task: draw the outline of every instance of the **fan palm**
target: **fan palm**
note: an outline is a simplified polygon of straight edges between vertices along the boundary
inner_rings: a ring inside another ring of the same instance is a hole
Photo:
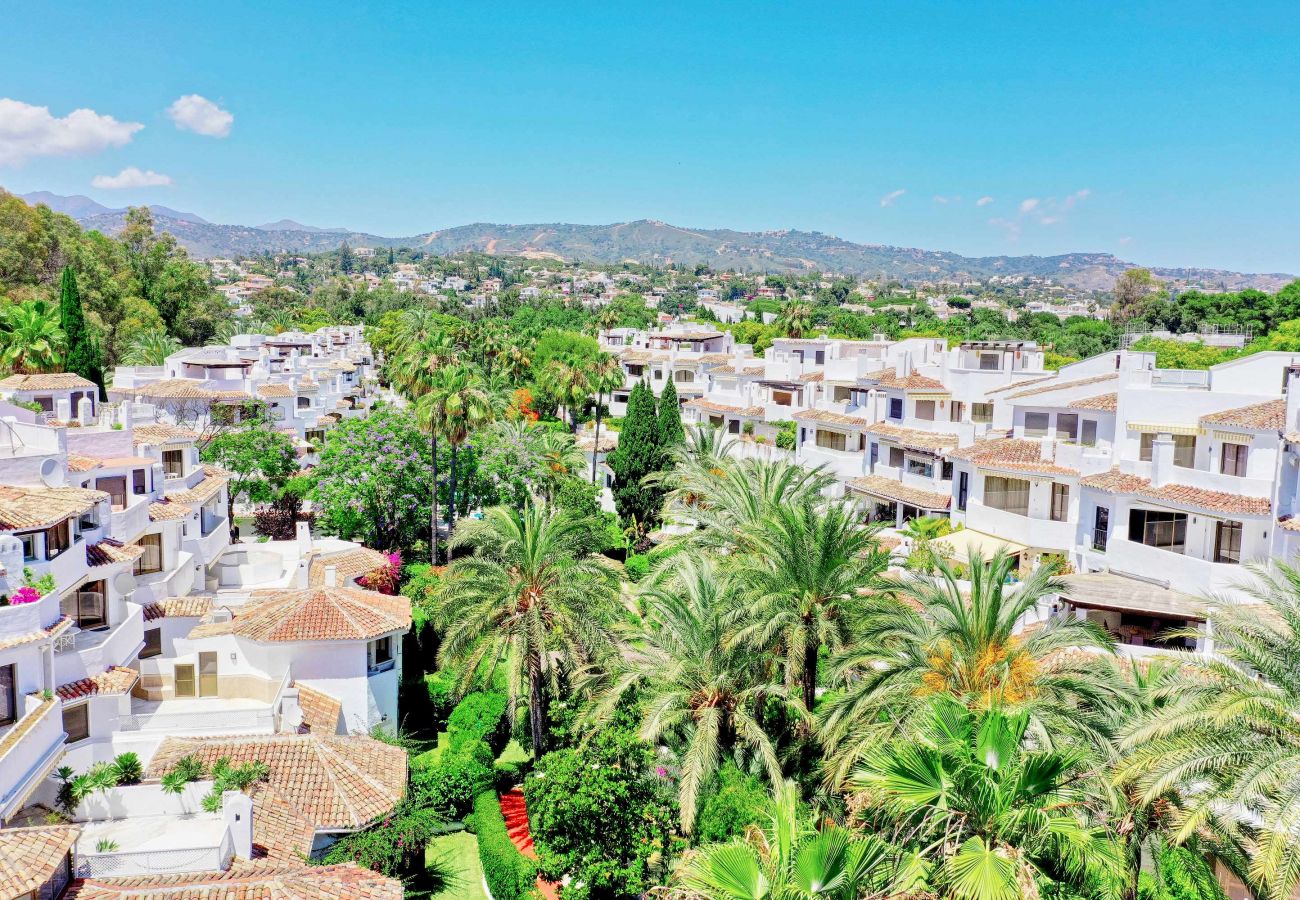
[[[576,433],[579,413],[592,392],[594,383],[592,373],[586,364],[572,363],[561,360],[554,360],[548,367],[546,374],[552,395],[569,411],[571,431]]]
[[[626,650],[613,664],[602,689],[597,692],[589,719],[598,727],[606,725],[629,690],[636,690],[642,712],[641,737],[647,741],[668,743],[681,757],[679,800],[683,832],[692,832],[699,798],[725,754],[744,750],[756,757],[775,786],[783,778],[776,752],[756,714],[766,697],[782,697],[781,687],[767,683],[758,656],[728,641],[728,624],[740,602],[734,583],[707,558],[682,553],[641,592],[647,608],[643,622],[630,635]]]
[[[451,448],[448,515],[449,528],[454,531],[456,513],[457,467],[459,450],[475,431],[497,418],[501,410],[500,399],[488,390],[481,376],[469,366],[455,365],[442,369],[430,385],[431,407],[440,417],[440,429]]]
[[[1105,822],[1105,811],[1084,749],[1032,749],[1025,740],[1030,718],[1026,712],[1009,714],[997,708],[973,710],[949,696],[938,696],[921,713],[919,727],[870,753],[852,779],[851,805],[868,830],[891,828],[936,863],[929,880],[940,895],[967,900],[1015,900],[1038,897],[1044,881],[1063,883],[1094,897],[1118,897],[1122,889],[1123,856],[1117,837],[1099,823]]]
[[[605,626],[617,601],[618,585],[614,569],[591,557],[576,557],[573,550],[585,523],[540,501],[519,511],[504,506],[487,509],[482,520],[466,519],[452,537],[451,549],[471,549],[475,554],[454,560],[446,570],[437,619],[444,638],[438,657],[443,665],[459,665],[467,685],[484,662],[507,665],[512,705],[517,705],[526,685],[531,741],[535,759],[545,753],[549,700],[559,690],[559,667],[562,662],[575,670],[587,664],[610,644]]]
[[[901,862],[901,856],[886,842],[832,824],[818,830],[800,816],[797,789],[791,781],[777,785],[766,828],[753,827],[743,840],[706,846],[687,855],[676,875],[673,896],[691,900],[853,900],[867,896],[899,896],[917,883],[916,872]]]
[[[0,313],[0,363],[16,373],[35,373],[55,370],[60,367],[67,337],[60,326],[60,316],[58,308],[40,299],[7,306]]]
[[[818,658],[823,647],[837,652],[851,639],[850,627],[862,599],[860,591],[876,584],[888,565],[888,557],[876,543],[876,529],[860,527],[849,507],[839,503],[820,505],[806,499],[802,502],[774,507],[752,530],[747,539],[747,551],[735,559],[735,570],[748,607],[746,620],[737,630],[734,640],[755,649],[780,652],[784,657],[786,686],[801,685],[804,708],[810,712],[814,708],[818,683]]]
[[[797,339],[802,338],[813,329],[812,310],[808,303],[796,300],[790,300],[783,307],[775,323],[776,327],[788,337]]]
[[[164,328],[158,327],[138,332],[132,336],[122,359],[123,364],[134,366],[163,366],[166,358],[182,349],[180,341],[168,334]]]
[[[890,591],[871,597],[858,627],[863,638],[833,660],[834,681],[843,687],[823,712],[821,733],[829,751],[831,782],[840,781],[860,756],[915,715],[916,708],[930,695],[947,695],[972,708],[1030,709],[1036,729],[1046,739],[1055,734],[1084,735],[1103,745],[1124,708],[1127,692],[1116,666],[1108,657],[1114,644],[1108,634],[1094,624],[1072,617],[1055,617],[1029,631],[1020,631],[1021,620],[1047,596],[1060,589],[1049,568],[1041,566],[1018,584],[1007,584],[1015,559],[1002,552],[986,562],[978,553],[970,555],[969,590],[960,585],[953,567],[939,559],[936,577],[908,576]]]
[[[1208,828],[1230,843],[1242,842],[1252,850],[1248,877],[1256,896],[1274,900],[1290,896],[1300,879],[1300,739],[1300,665],[1300,569],[1274,562],[1274,571],[1252,566],[1253,582],[1242,586],[1255,603],[1225,602],[1209,611],[1209,624],[1215,639],[1218,656],[1190,656],[1177,674],[1156,692],[1162,703],[1137,721],[1122,741],[1129,754],[1119,767],[1119,779],[1136,783],[1141,800],[1151,802],[1176,789],[1184,801],[1173,815],[1173,839],[1180,842]]]

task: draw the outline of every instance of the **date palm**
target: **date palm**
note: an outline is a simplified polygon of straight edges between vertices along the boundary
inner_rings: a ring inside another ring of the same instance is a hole
[[[735,558],[734,567],[748,611],[733,640],[756,650],[779,653],[784,659],[785,682],[788,687],[801,686],[804,710],[813,711],[817,695],[819,654],[824,646],[833,652],[841,650],[852,638],[851,626],[863,599],[861,592],[877,584],[889,561],[876,542],[877,529],[860,527],[851,509],[841,503],[818,504],[809,499],[777,506],[749,530],[745,552]]]
[[[180,341],[168,334],[164,328],[158,327],[138,332],[132,337],[126,348],[122,361],[125,365],[136,366],[163,366],[167,357],[183,348]]]
[[[970,709],[952,696],[935,696],[918,712],[919,727],[881,746],[865,758],[851,780],[850,805],[868,832],[892,832],[935,864],[929,876],[931,891],[958,900],[1036,900],[1046,884],[1059,883],[1092,897],[1119,897],[1122,891],[1124,858],[1118,837],[1108,829],[1104,787],[1089,766],[1090,754],[1083,748],[1037,749],[1026,738],[1030,716],[1024,711],[1010,715],[999,708]]]
[[[535,435],[535,449],[538,467],[541,473],[542,485],[545,496],[550,500],[554,499],[556,490],[564,478],[576,475],[583,469],[585,457],[571,434],[561,433],[534,425],[526,426],[531,433]]]
[[[569,412],[571,431],[576,433],[578,424],[578,415],[583,405],[589,398],[593,389],[593,375],[587,364],[571,363],[561,360],[551,362],[545,374],[552,394]]]
[[[438,441],[445,434],[446,411],[444,405],[447,393],[433,388],[445,381],[444,370],[457,360],[457,352],[449,336],[444,332],[428,332],[420,339],[406,346],[391,363],[390,374],[393,384],[409,398],[414,400],[416,418],[421,428],[430,435],[431,467],[430,557],[433,564],[437,565],[440,524],[438,497],[439,482]]]
[[[67,339],[61,327],[58,308],[41,299],[7,306],[0,313],[0,364],[17,373],[37,373],[55,370],[60,367]]]
[[[549,702],[558,692],[561,663],[576,672],[608,648],[607,624],[616,607],[619,581],[613,569],[595,558],[575,555],[573,549],[586,523],[540,501],[519,510],[497,506],[486,511],[482,520],[466,519],[452,536],[451,549],[475,551],[453,561],[446,571],[436,618],[444,639],[438,655],[442,664],[460,666],[466,686],[483,664],[507,666],[512,707],[526,694],[534,759],[545,753]]]
[[[1142,801],[1152,802],[1174,789],[1184,800],[1173,816],[1173,840],[1181,842],[1207,829],[1230,843],[1241,843],[1252,852],[1247,878],[1255,896],[1271,900],[1289,897],[1300,880],[1300,751],[1300,665],[1300,569],[1274,562],[1272,570],[1251,566],[1253,582],[1242,586],[1254,603],[1222,602],[1208,612],[1218,656],[1188,656],[1177,675],[1159,689],[1160,705],[1136,722],[1122,741],[1127,753],[1117,777],[1137,786]]]
[[[1017,584],[1008,584],[1015,560],[1003,552],[986,561],[974,552],[969,562],[969,589],[958,583],[957,571],[940,559],[935,577],[910,575],[892,589],[870,597],[858,625],[861,638],[832,661],[833,681],[841,688],[823,711],[821,734],[829,753],[828,772],[832,784],[841,780],[859,758],[881,740],[890,738],[934,695],[950,696],[972,709],[1028,710],[1037,735],[1047,741],[1054,735],[1082,736],[1098,746],[1106,745],[1130,695],[1111,657],[1113,641],[1101,627],[1073,617],[1054,617],[1030,631],[1020,631],[1021,620],[1047,596],[1061,589],[1048,567],[1041,566]]]
[[[776,327],[788,337],[797,339],[802,338],[813,329],[812,310],[808,303],[792,299],[784,305],[775,323]]]
[[[629,635],[623,652],[617,657],[593,701],[588,721],[597,728],[606,727],[627,692],[635,690],[641,712],[640,734],[644,740],[668,744],[679,756],[681,767],[678,793],[683,833],[692,832],[700,794],[714,776],[721,759],[744,752],[757,759],[774,785],[781,784],[782,774],[775,748],[756,715],[766,698],[782,699],[782,687],[768,683],[758,656],[728,641],[729,624],[741,602],[734,582],[707,558],[681,553],[641,593],[647,609],[643,620]]]
[[[594,447],[592,455],[591,483],[595,484],[597,475],[597,461],[599,457],[600,437],[600,430],[602,419],[602,405],[604,395],[625,386],[625,375],[617,358],[610,354],[602,353],[591,368],[592,389],[596,392]]]
[[[499,398],[490,391],[477,371],[465,365],[453,365],[440,370],[430,386],[429,393],[433,398],[429,403],[440,419],[439,429],[451,448],[449,483],[449,501],[448,518],[449,528],[454,531],[456,513],[457,473],[459,451],[474,432],[497,419],[502,408]]]

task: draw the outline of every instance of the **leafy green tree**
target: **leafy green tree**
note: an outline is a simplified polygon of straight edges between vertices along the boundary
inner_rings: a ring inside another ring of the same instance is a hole
[[[66,338],[65,371],[76,373],[102,387],[103,383],[102,357],[99,348],[87,328],[75,274],[71,267],[65,266],[61,275],[60,294],[60,325]]]
[[[0,364],[17,373],[32,373],[54,371],[60,367],[67,338],[59,325],[58,311],[41,299],[5,307],[0,313]]]
[[[624,523],[633,524],[642,532],[650,530],[659,519],[662,505],[663,490],[645,482],[646,477],[660,470],[663,457],[660,450],[658,424],[654,397],[649,387],[642,382],[635,386],[630,395],[625,418],[621,429],[618,448],[607,457],[615,476],[613,492],[616,507]]]
[[[1131,348],[1136,351],[1156,353],[1156,365],[1160,368],[1189,369],[1206,369],[1239,356],[1242,352],[1234,348],[1225,348],[1209,346],[1200,341],[1188,342],[1175,339],[1164,339],[1147,336],[1135,341]]]
[[[202,447],[201,456],[204,461],[212,463],[232,473],[228,488],[228,517],[233,524],[236,499],[242,497],[250,504],[268,503],[277,499],[288,480],[299,472],[295,447],[287,436],[270,428],[264,420],[257,419],[244,426],[220,432]]]
[[[486,511],[482,520],[465,519],[454,534],[449,549],[474,553],[453,559],[444,576],[443,599],[437,618],[444,637],[438,657],[442,666],[458,665],[469,680],[483,664],[506,666],[513,709],[518,707],[526,689],[530,733],[535,759],[546,751],[548,703],[560,693],[561,665],[573,672],[595,659],[609,643],[605,626],[617,593],[617,579],[610,567],[590,557],[574,555],[574,544],[585,525],[568,514],[538,502],[519,510],[497,506]]]

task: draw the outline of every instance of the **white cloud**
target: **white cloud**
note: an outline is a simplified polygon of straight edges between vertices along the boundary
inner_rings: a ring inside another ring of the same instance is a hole
[[[1065,198],[1062,205],[1065,210],[1070,210],[1078,203],[1088,198],[1092,192],[1087,188],[1079,190]]]
[[[1037,198],[1027,198],[1020,203],[1019,210],[1022,215],[1031,212],[1038,207],[1040,200]]]
[[[906,193],[906,189],[898,189],[887,194],[881,197],[879,202],[881,207],[887,207],[891,206]]]
[[[948,196],[940,195],[934,195],[933,200],[936,204],[943,205],[960,203],[962,201],[962,197],[957,195]]]
[[[1132,241],[1132,236],[1123,236],[1118,239],[1118,242],[1122,245],[1126,245]]]
[[[90,109],[76,109],[61,119],[52,115],[48,107],[38,106],[7,98],[0,98],[0,165],[21,165],[29,159],[37,157],[93,154],[110,147],[119,147],[128,144],[135,132],[145,127],[140,123],[120,122],[111,116],[101,115]]]
[[[1061,220],[1059,216],[1052,216],[1044,216],[1039,219],[1040,224],[1047,226],[1058,224]]]
[[[994,202],[994,198],[990,196],[984,196],[979,198],[976,202],[977,207],[982,207],[990,204]]]
[[[235,116],[211,101],[197,94],[181,96],[168,108],[167,114],[179,129],[192,131],[205,136],[223,138],[229,135]]]
[[[126,167],[116,175],[97,175],[92,180],[92,185],[97,188],[110,190],[165,186],[169,186],[173,183],[171,177],[151,170],[142,170],[137,167]]]
[[[1002,230],[1007,238],[1011,242],[1015,242],[1020,238],[1022,227],[1020,220],[1011,220],[1003,218],[993,218],[988,220],[989,225]]]

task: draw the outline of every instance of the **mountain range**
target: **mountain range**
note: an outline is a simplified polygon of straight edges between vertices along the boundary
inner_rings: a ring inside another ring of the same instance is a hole
[[[609,225],[547,224],[511,225],[476,223],[404,237],[386,237],[340,228],[320,228],[285,219],[257,226],[215,224],[195,214],[151,205],[157,230],[171,232],[196,258],[230,257],[270,251],[315,252],[335,249],[345,241],[353,247],[411,247],[435,254],[470,252],[610,264],[621,263],[707,265],[714,268],[780,273],[822,271],[902,280],[979,279],[997,275],[1028,275],[1046,278],[1067,287],[1086,290],[1110,290],[1117,276],[1136,264],[1107,253],[1073,253],[1051,256],[966,257],[953,252],[856,243],[817,232],[786,230],[757,232],[685,228],[650,219]],[[1250,287],[1273,292],[1296,277],[1285,273],[1241,273],[1215,269],[1150,267],[1154,275],[1179,285],[1218,290],[1238,290]],[[84,227],[114,234],[122,227],[127,210],[109,208],[85,196],[35,192],[19,196],[32,205],[44,204],[77,220]]]

